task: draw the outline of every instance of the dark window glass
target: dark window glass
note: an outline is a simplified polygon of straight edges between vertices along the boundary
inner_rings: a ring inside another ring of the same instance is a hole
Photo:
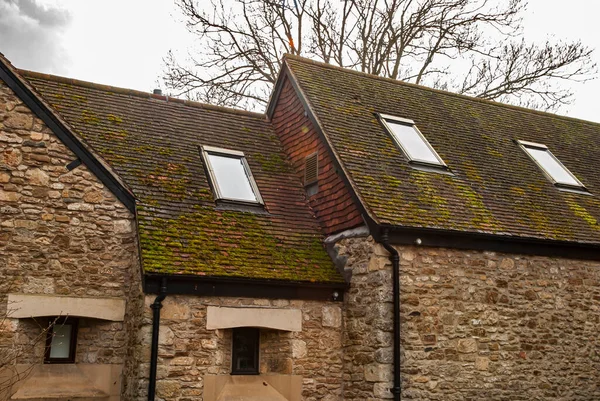
[[[255,328],[237,328],[233,330],[232,368],[232,374],[259,374],[259,362],[258,358],[259,352],[259,329]]]
[[[55,318],[49,322],[46,341],[46,348],[44,360],[45,363],[74,363],[75,359],[75,355],[77,335],[78,320],[73,318]]]

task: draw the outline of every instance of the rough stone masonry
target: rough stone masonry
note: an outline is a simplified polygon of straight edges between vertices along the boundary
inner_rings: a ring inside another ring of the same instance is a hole
[[[46,338],[39,340],[41,329],[49,323],[42,319],[10,319],[10,310],[19,305],[7,305],[7,294],[14,293],[79,296],[84,297],[115,297],[129,300],[124,322],[110,322],[94,319],[81,319],[76,358],[76,363],[123,364],[127,356],[129,334],[135,332],[142,299],[134,217],[98,179],[83,164],[70,172],[65,166],[77,158],[27,106],[4,84],[0,82],[0,267],[0,315],[8,315],[0,337],[0,347],[24,350],[10,363],[27,364],[42,364]],[[128,364],[126,373],[135,375],[136,365]]]
[[[600,262],[490,252],[408,246],[397,246],[400,256],[402,391],[402,399],[442,400],[600,400]],[[339,256],[348,257],[347,266],[352,272],[352,285],[344,306],[344,400],[381,400],[391,398],[392,376],[392,321],[391,266],[386,250],[369,237],[340,240],[336,245]]]

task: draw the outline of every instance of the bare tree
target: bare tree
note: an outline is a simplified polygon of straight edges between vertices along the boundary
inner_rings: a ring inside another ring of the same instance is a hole
[[[566,80],[584,81],[591,78],[597,69],[591,58],[592,50],[580,43],[545,43],[541,45],[526,43],[522,40],[522,16],[527,4],[525,0],[204,0],[178,0],[177,4],[185,16],[188,29],[197,36],[197,53],[181,63],[170,52],[165,61],[165,82],[174,94],[223,105],[251,108],[263,108],[277,76],[283,53],[290,53],[373,74],[450,90],[474,96],[551,110],[572,101],[572,92],[561,83]]]

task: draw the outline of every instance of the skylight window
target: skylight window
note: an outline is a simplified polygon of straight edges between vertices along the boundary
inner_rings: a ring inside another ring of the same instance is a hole
[[[211,183],[217,199],[240,202],[262,204],[263,202],[243,152],[236,151],[206,146],[202,146],[202,151],[203,155],[210,177]]]
[[[541,144],[523,141],[518,141],[519,144],[545,174],[556,186],[570,188],[586,190],[581,182],[555,157],[545,145]]]
[[[379,117],[394,139],[409,160],[409,162],[429,166],[447,168],[447,166],[415,125],[414,121],[407,119],[386,115],[380,114]]]

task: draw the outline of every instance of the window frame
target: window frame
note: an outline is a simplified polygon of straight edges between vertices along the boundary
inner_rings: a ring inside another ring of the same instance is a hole
[[[522,140],[516,140],[517,143],[524,152],[535,164],[548,180],[555,186],[560,189],[589,194],[589,192],[580,180],[553,154],[548,147],[544,144]],[[558,165],[579,185],[575,185],[557,181],[553,177],[542,164],[539,163],[533,155],[529,152],[528,148],[545,151],[552,159],[558,163]]]
[[[257,185],[251,170],[244,153],[240,151],[233,150],[210,146],[204,145],[200,147],[203,160],[208,173],[209,183],[213,191],[216,201],[221,201],[251,205],[264,205],[264,202]],[[256,198],[256,201],[234,198],[225,197],[220,190],[218,181],[212,165],[210,161],[209,155],[215,155],[223,157],[227,157],[241,160],[245,173],[251,188]]]
[[[61,316],[49,319],[46,337],[46,343],[44,355],[44,364],[71,364],[75,362],[77,343],[77,338],[79,319],[66,316]],[[65,325],[71,325],[69,349],[69,356],[65,358],[61,358],[51,357],[52,341],[54,337],[54,328],[58,325],[60,326]]]
[[[410,164],[436,169],[436,170],[449,171],[449,167],[447,165],[427,139],[418,128],[413,120],[381,113],[377,113],[378,118],[396,144],[408,160]],[[438,161],[438,163],[433,163],[429,161],[420,159],[412,158],[407,150],[396,136],[391,126],[388,122],[388,120],[403,125],[412,127],[422,141]]]
[[[260,374],[260,329],[255,327],[238,327],[232,329],[232,341],[231,364],[231,375],[256,375]],[[243,332],[251,334],[253,338],[251,338],[254,344],[254,350],[253,357],[256,365],[250,369],[236,369],[238,354],[236,347],[236,333],[243,333]]]

